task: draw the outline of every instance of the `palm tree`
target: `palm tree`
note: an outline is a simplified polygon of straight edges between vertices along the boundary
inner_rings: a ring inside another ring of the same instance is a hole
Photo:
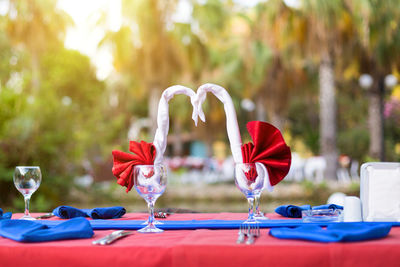
[[[354,28],[351,21],[351,17],[345,1],[334,0],[332,1],[325,1],[305,0],[301,9],[302,15],[306,22],[305,29],[306,36],[305,43],[305,51],[309,58],[319,64],[319,89],[320,119],[320,150],[327,162],[327,168],[325,172],[326,179],[336,179],[337,159],[338,154],[336,144],[337,135],[336,100],[336,81],[335,68],[343,59],[343,51],[347,44],[352,41],[352,37],[354,34]]]
[[[358,43],[361,49],[357,49],[356,54],[358,59],[361,63],[359,69],[361,73],[369,73],[373,79],[373,83],[368,93],[369,103],[369,117],[368,121],[370,134],[370,146],[369,151],[370,157],[377,159],[384,160],[385,156],[384,148],[383,117],[383,104],[384,100],[385,84],[384,80],[386,75],[399,68],[400,56],[400,32],[398,28],[398,22],[400,19],[400,10],[398,1],[392,0],[385,1],[370,0],[361,2],[357,1],[351,2],[349,8],[358,28]]]
[[[297,9],[290,8],[281,1],[272,0],[257,6],[259,26],[254,28],[257,32],[261,32],[262,38],[271,50],[272,58],[270,68],[268,68],[260,92],[264,92],[271,96],[272,102],[268,103],[272,110],[273,123],[281,127],[282,118],[278,115],[283,114],[289,93],[289,89],[300,82],[294,78],[305,76],[301,74],[304,64],[311,61],[318,65],[319,80],[320,126],[320,151],[328,163],[325,175],[330,179],[334,179],[336,175],[337,152],[336,143],[337,128],[336,124],[335,71],[336,56],[341,54],[342,48],[351,32],[351,26],[341,24],[349,17],[342,1],[303,1],[303,6]]]
[[[287,7],[282,1],[271,1],[261,3],[256,6],[253,24],[251,28],[255,38],[256,52],[254,56],[256,60],[254,66],[263,67],[262,78],[256,89],[257,95],[258,108],[266,105],[269,116],[271,122],[280,129],[284,128],[290,96],[296,88],[300,86],[304,79],[303,59],[298,46],[299,40],[303,39],[302,33],[302,29],[304,25],[304,20],[296,14],[296,11]],[[267,58],[262,55],[267,55]]]

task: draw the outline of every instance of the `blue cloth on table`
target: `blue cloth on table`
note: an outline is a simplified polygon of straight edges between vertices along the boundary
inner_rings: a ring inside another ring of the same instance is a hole
[[[348,242],[361,241],[382,238],[388,235],[392,226],[390,223],[385,223],[369,224],[357,222],[355,223],[338,223],[329,225],[324,229],[317,225],[308,225],[292,228],[283,227],[281,228],[274,228],[270,230],[269,234],[280,239],[291,239],[306,240],[320,242]]]
[[[10,219],[12,217],[12,213],[10,212],[4,213],[3,215],[3,211],[0,207],[0,220],[5,219]]]
[[[301,218],[302,216],[302,211],[304,210],[317,209],[343,209],[343,207],[335,204],[325,204],[327,205],[323,205],[311,207],[310,205],[297,206],[293,205],[284,205],[280,206],[275,209],[275,212],[285,217],[294,218]]]
[[[53,210],[53,214],[63,219],[66,219],[78,217],[90,217],[93,219],[113,219],[122,217],[126,212],[125,208],[120,206],[100,208],[88,209],[79,209],[74,207],[68,206],[60,206]]]
[[[165,220],[161,222],[164,224],[157,225],[157,227],[166,230],[184,230],[207,229],[239,229],[240,226],[245,220],[222,220],[214,219],[212,220],[183,220],[185,221]],[[88,220],[94,230],[136,230],[144,227],[144,220]],[[321,222],[313,223],[315,222],[306,223],[301,220],[303,219],[271,219],[269,220],[260,220],[259,223],[260,228],[292,227],[315,225],[320,226],[326,226],[334,224],[344,224],[341,222]],[[64,221],[58,220],[39,220],[38,222],[51,227],[61,223]],[[384,222],[388,225],[396,227],[400,227],[400,222]],[[370,225],[382,224],[375,222],[364,222],[361,224]]]
[[[59,240],[69,239],[88,238],[92,237],[94,233],[92,228],[88,220],[84,218],[76,218],[62,222],[52,227],[47,226],[37,221],[21,220],[4,220],[0,221],[0,236],[2,236],[20,242],[39,242]]]

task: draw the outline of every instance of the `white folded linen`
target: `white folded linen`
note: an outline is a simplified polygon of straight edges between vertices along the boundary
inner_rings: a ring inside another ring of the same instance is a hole
[[[172,99],[174,95],[180,94],[184,94],[190,97],[191,102],[193,106],[192,118],[197,126],[198,118],[198,110],[196,106],[197,100],[197,96],[195,92],[190,88],[179,85],[175,85],[165,89],[160,99],[158,107],[157,122],[157,128],[154,139],[153,143],[156,149],[156,156],[154,161],[154,165],[162,164],[163,160],[163,155],[166,149],[167,143],[167,137],[169,129],[169,106],[168,102]]]
[[[360,195],[362,206],[363,217],[364,221],[400,221],[400,163],[390,162],[371,162],[369,163],[364,163],[361,167],[361,174]]]
[[[197,111],[202,121],[205,121],[205,116],[201,106],[204,101],[205,101],[207,92],[211,92],[224,104],[224,108],[226,116],[227,133],[229,138],[232,155],[235,163],[243,163],[242,152],[241,150],[242,142],[236,114],[234,106],[231,98],[229,94],[226,89],[220,86],[215,84],[207,83],[199,87],[197,91],[198,100],[197,107]]]

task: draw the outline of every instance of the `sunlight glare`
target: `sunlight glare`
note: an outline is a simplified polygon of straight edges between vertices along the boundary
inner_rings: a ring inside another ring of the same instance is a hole
[[[67,48],[77,50],[84,54],[88,55],[97,69],[97,77],[102,80],[108,77],[113,70],[112,54],[109,48],[103,47],[99,48],[98,44],[104,36],[105,30],[98,25],[100,17],[102,13],[106,13],[106,29],[113,31],[118,31],[122,24],[121,7],[121,0],[88,0],[84,1],[78,0],[58,0],[58,7],[70,15],[74,22],[74,25],[68,28],[64,44]]]

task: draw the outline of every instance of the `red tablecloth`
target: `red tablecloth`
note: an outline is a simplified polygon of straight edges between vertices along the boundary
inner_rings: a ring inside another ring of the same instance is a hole
[[[112,232],[111,230],[103,231],[96,231],[92,239],[71,240],[39,243],[20,243],[0,237],[0,266],[64,266],[168,266],[249,266],[253,267],[260,266],[375,266],[383,267],[390,266],[400,266],[400,227],[393,227],[387,238],[380,240],[350,243],[322,243],[277,239],[268,235],[269,229],[262,229],[262,234],[254,245],[236,244],[237,230],[196,230],[166,231],[160,234],[141,234],[137,232],[108,246],[93,246],[91,242]],[[244,219],[246,214],[224,213],[216,214],[173,214],[167,218],[173,220],[204,219]],[[121,219],[145,219],[147,214],[127,214]],[[282,218],[277,215],[268,215],[272,218]],[[15,214],[12,218],[19,218],[20,214]]]

